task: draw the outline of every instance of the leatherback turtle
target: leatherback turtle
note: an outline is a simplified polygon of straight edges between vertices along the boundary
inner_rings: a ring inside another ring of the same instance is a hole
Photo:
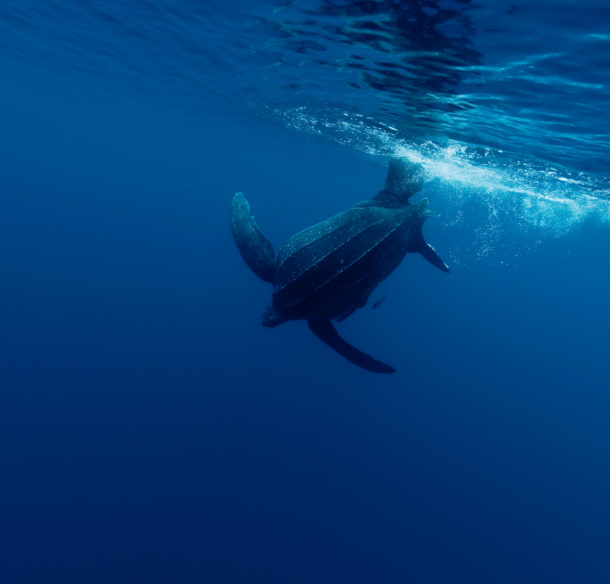
[[[244,261],[259,278],[273,285],[272,302],[263,314],[263,326],[274,327],[288,320],[305,320],[316,336],[349,361],[367,370],[377,373],[393,373],[395,369],[348,344],[337,332],[331,321],[344,319],[366,303],[371,293],[400,263],[407,252],[419,253],[432,264],[445,272],[451,271],[430,245],[423,240],[422,229],[424,221],[433,214],[427,210],[427,198],[411,205],[408,199],[423,187],[423,170],[421,166],[395,157],[390,162],[385,186],[373,199],[358,203],[350,209],[295,234],[282,246],[276,258],[272,245],[262,233],[250,211],[250,206],[244,194],[239,192],[233,196],[231,208],[231,226],[234,239]]]

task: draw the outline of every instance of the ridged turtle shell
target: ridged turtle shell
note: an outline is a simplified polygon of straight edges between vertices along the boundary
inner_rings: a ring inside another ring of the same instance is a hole
[[[288,318],[341,319],[346,317],[359,307],[364,306],[372,290],[397,267],[408,250],[410,236],[422,223],[421,211],[415,206],[408,205],[400,208],[386,208],[364,203],[293,235],[280,250],[276,262],[276,271],[274,281],[274,303]]]

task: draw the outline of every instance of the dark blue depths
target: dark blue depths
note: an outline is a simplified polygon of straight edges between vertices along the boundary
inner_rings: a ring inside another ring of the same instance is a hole
[[[231,194],[242,189],[251,199],[261,226],[277,246],[295,231],[372,195],[385,178],[384,162],[238,114],[191,117],[148,101],[22,67],[3,65],[0,226],[2,276],[0,431],[0,577],[3,582],[420,582],[607,582],[610,575],[610,445],[607,332],[610,326],[609,227],[593,220],[561,238],[547,237],[529,253],[519,253],[539,235],[503,224],[501,246],[478,261],[476,248],[464,251],[448,276],[412,254],[378,291],[388,298],[377,311],[365,308],[338,326],[351,341],[396,365],[397,374],[379,379],[336,356],[297,321],[268,331],[259,324],[271,291],[242,264],[227,226]],[[428,190],[432,207],[442,215],[426,222],[425,235],[448,260],[486,211],[475,198],[464,209],[466,222],[452,227],[441,194]]]

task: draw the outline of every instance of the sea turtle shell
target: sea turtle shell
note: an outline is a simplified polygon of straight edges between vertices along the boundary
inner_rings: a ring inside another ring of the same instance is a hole
[[[407,252],[413,235],[420,234],[424,216],[422,205],[405,205],[399,208],[388,208],[374,205],[370,200],[304,230],[292,236],[280,250],[276,260],[273,297],[273,305],[286,319],[341,320],[358,308],[364,306],[373,289],[397,267]]]

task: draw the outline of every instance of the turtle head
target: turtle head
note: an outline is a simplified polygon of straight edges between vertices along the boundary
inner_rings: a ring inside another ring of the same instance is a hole
[[[263,326],[268,327],[274,327],[285,322],[289,319],[277,305],[275,301],[272,302],[265,311],[262,316],[262,322]]]

